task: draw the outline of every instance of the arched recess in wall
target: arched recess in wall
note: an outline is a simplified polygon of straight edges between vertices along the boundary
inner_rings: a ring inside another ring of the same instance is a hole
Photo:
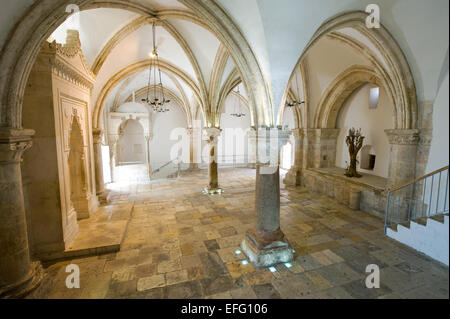
[[[118,156],[119,160],[119,165],[138,164],[144,164],[146,160],[146,142],[144,134],[144,129],[142,125],[137,121],[133,119],[130,119],[123,122],[119,128],[119,152]]]
[[[367,29],[366,24],[367,13],[360,11],[354,11],[341,14],[331,18],[323,23],[321,27],[318,29],[301,55],[292,75],[282,101],[283,106],[288,99],[289,89],[295,74],[306,57],[310,49],[325,36],[334,37],[352,46],[368,58],[375,66],[372,71],[377,74],[378,78],[383,80],[386,89],[392,97],[395,109],[395,129],[401,129],[405,130],[417,128],[418,109],[415,83],[408,63],[399,45],[389,32],[383,25],[378,29]],[[317,112],[314,116],[314,123],[309,123],[309,127],[320,128],[325,128],[328,126],[314,126],[318,123],[327,123],[327,121],[319,118]],[[280,112],[277,118],[277,123],[281,122],[281,112],[284,108],[280,108]],[[319,114],[321,115],[323,110],[319,110]]]
[[[394,112],[392,105],[392,100],[385,88],[377,83],[371,82],[366,82],[357,87],[351,92],[349,96],[342,100],[342,104],[336,106],[339,110],[335,121],[332,128],[338,128],[339,130],[336,141],[336,159],[335,166],[344,169],[348,167],[349,155],[348,148],[346,144],[346,137],[350,128],[361,128],[364,137],[365,135],[364,146],[358,155],[357,169],[364,174],[369,174],[385,178],[389,178],[389,166],[391,154],[389,140],[385,131],[392,129],[395,121],[393,116]],[[377,96],[370,96],[374,94],[373,90],[376,90]],[[341,99],[337,96],[336,101]],[[340,95],[345,96],[346,92]]]
[[[314,127],[319,128],[336,128],[336,120],[340,110],[350,95],[365,84],[373,84],[379,87],[385,87],[384,85],[385,81],[382,80],[378,74],[368,67],[359,65],[354,65],[346,70],[335,78],[331,85],[326,90],[322,96],[315,113],[314,120]],[[394,108],[394,117],[397,117],[397,113]]]
[[[106,101],[111,91],[125,79],[138,72],[148,69],[150,65],[151,60],[144,60],[131,65],[121,70],[111,77],[101,91],[95,104],[95,107],[93,113],[93,126],[99,129],[102,125],[102,116]],[[184,72],[170,63],[161,59],[160,60],[160,67],[162,72],[170,74],[182,80],[192,91],[198,103],[202,106],[201,101],[202,101],[199,88],[193,79]]]
[[[144,3],[139,0],[131,0],[126,2],[119,0],[111,0],[104,2],[93,0],[64,0],[60,1],[37,1],[23,17],[12,32],[4,46],[0,63],[0,99],[1,103],[0,112],[0,126],[16,129],[22,129],[22,103],[24,92],[29,74],[38,53],[43,44],[58,26],[62,24],[69,15],[65,10],[68,5],[78,5],[83,10],[106,7],[123,9],[136,12],[144,16],[155,17],[159,13],[153,11],[150,3]],[[227,48],[241,74],[248,85],[248,92],[251,106],[254,110],[260,124],[269,124],[273,123],[271,96],[260,67],[249,45],[238,28],[215,1],[211,0],[205,1],[179,0],[193,12],[187,12],[183,10],[171,10],[170,15],[183,19],[189,19],[195,23],[202,23],[208,27]]]
[[[84,146],[84,140],[81,128],[77,118],[75,116],[72,122],[69,140],[70,150],[68,159],[70,179],[70,200],[77,214],[77,219],[83,219],[88,213],[88,208],[89,206],[87,198],[88,194],[86,179],[86,162]]]

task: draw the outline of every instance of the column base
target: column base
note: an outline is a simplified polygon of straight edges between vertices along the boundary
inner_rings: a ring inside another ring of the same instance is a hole
[[[31,265],[31,270],[29,276],[20,282],[16,284],[5,287],[0,287],[0,299],[20,299],[25,297],[37,288],[40,284],[44,276],[44,272],[42,266],[40,262],[33,262]]]
[[[104,190],[104,191],[97,193],[97,196],[100,204],[105,204],[109,203],[110,197],[110,191],[108,190]]]
[[[253,232],[248,232],[246,236],[241,245],[242,250],[249,260],[255,267],[259,268],[263,268],[273,266],[278,264],[283,263],[291,262],[294,258],[293,251],[288,242],[284,236],[281,240],[277,240],[263,246],[261,245],[252,233]]]
[[[286,186],[296,187],[301,185],[301,181],[302,173],[299,169],[291,168],[286,175],[286,176],[283,182]]]
[[[223,193],[223,190],[220,188],[204,188],[203,190],[203,194],[212,195],[219,195]]]

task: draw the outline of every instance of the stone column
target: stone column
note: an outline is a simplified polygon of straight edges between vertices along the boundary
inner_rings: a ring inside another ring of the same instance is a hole
[[[201,150],[201,140],[199,137],[198,132],[199,128],[188,128],[187,131],[189,135],[190,139],[190,170],[194,170],[198,169],[198,164],[197,153],[200,148]]]
[[[94,129],[93,132],[94,154],[95,175],[96,187],[96,193],[101,203],[108,203],[109,191],[105,189],[103,170],[102,147],[102,137],[103,131],[100,129]]]
[[[294,164],[286,175],[284,180],[284,184],[288,186],[293,186],[293,187],[301,185],[301,179],[302,171],[304,167],[304,129],[293,129],[292,132],[294,136],[295,140],[295,145]]]
[[[249,138],[256,146],[257,151],[256,178],[256,208],[257,220],[256,227],[248,231],[244,240],[241,245],[244,252],[252,263],[257,267],[266,267],[293,260],[293,253],[287,240],[280,227],[280,181],[279,172],[280,150],[287,142],[291,133],[290,131],[284,131],[276,129],[261,129],[250,134]]]
[[[391,146],[388,183],[387,187],[391,188],[399,186],[412,180],[415,178],[416,160],[417,151],[420,138],[419,137],[419,130],[385,130]]]
[[[110,160],[111,178],[111,182],[116,182],[115,177],[115,168],[118,161],[117,149],[118,145],[118,136],[116,135],[109,135],[108,142],[109,142],[110,154]]]
[[[207,188],[205,188],[203,192],[210,195],[215,194],[221,194],[223,189],[219,188],[218,175],[218,165],[217,161],[218,155],[218,139],[221,134],[221,129],[217,128],[204,128],[204,134],[207,139],[208,144],[209,148],[209,184]]]
[[[150,153],[150,143],[153,137],[152,135],[147,135],[146,137],[145,135],[146,143],[146,160],[148,171],[148,176],[151,181],[152,175],[152,171]]]
[[[42,278],[42,268],[39,263],[31,264],[28,243],[27,226],[24,203],[22,184],[21,168],[22,154],[32,145],[31,136],[35,134],[33,130],[26,130],[0,129],[0,298],[18,298],[29,292],[37,286]]]

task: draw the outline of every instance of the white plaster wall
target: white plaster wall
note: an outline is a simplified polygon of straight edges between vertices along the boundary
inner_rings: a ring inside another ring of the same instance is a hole
[[[285,127],[287,126],[289,130],[290,129],[291,130],[296,128],[295,121],[294,113],[293,108],[286,107],[283,115],[282,126]]]
[[[364,65],[369,66],[371,65],[369,61],[355,50],[339,41],[330,39],[324,38],[315,45],[308,54],[308,66],[309,70],[308,75],[308,83],[310,90],[310,99],[309,103],[310,107],[309,117],[310,123],[313,123],[315,111],[325,91],[336,78],[340,74],[353,65]]]
[[[239,108],[238,99],[235,95],[230,94],[226,99],[221,118],[222,135],[219,139],[219,163],[228,164],[234,164],[232,163],[240,164],[247,163],[248,153],[248,140],[246,132],[250,127],[250,114],[247,108],[241,100],[240,110]],[[230,114],[244,112],[245,117],[238,118],[230,115]]]
[[[337,127],[340,131],[337,141],[336,166],[343,168],[347,167],[346,161],[349,162],[349,155],[345,140],[350,128],[354,127],[357,129],[362,127],[362,134],[366,137],[364,141],[364,145],[372,145],[376,156],[375,168],[373,171],[360,169],[360,164],[358,164],[358,168],[361,172],[388,178],[390,147],[387,136],[383,130],[393,128],[393,112],[390,100],[383,88],[380,88],[380,95],[378,109],[369,109],[369,97],[371,85],[367,84],[353,93],[345,103],[338,116],[337,123]],[[359,153],[359,159],[361,159],[361,153]]]
[[[433,136],[426,173],[430,173],[443,167],[449,165],[449,79],[448,68],[447,73],[441,87],[434,104],[433,123]]]
[[[409,229],[401,225],[398,226],[398,231],[396,232],[388,228],[387,233],[388,236],[416,250],[421,252],[442,263],[449,265],[449,217],[446,215],[444,224],[430,219],[428,219],[426,227],[425,226],[412,222]]]
[[[155,170],[172,160],[170,155],[172,147],[179,142],[169,139],[173,130],[182,128],[187,129],[187,123],[186,116],[180,106],[172,102],[169,107],[170,112],[164,113],[153,113],[152,118],[152,124],[153,138],[150,143],[150,161],[152,169]]]

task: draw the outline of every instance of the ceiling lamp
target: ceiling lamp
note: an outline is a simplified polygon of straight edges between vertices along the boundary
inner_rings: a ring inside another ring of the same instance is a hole
[[[234,104],[234,113],[230,114],[230,115],[234,117],[241,118],[246,116],[246,114],[241,112],[241,99],[240,88],[238,84],[237,89],[237,91],[235,92],[238,96],[237,98],[238,102]]]
[[[160,64],[159,57],[156,44],[156,28],[154,22],[152,26],[153,34],[153,50],[150,54],[150,61],[149,74],[148,85],[147,98],[142,100],[142,102],[146,103],[154,112],[159,113],[165,113],[171,111],[165,106],[172,101],[166,99],[165,95],[164,88],[162,81],[162,74]],[[150,94],[152,90],[152,69],[153,71],[153,97],[154,98],[150,99]]]
[[[300,101],[294,100],[290,102],[288,102],[287,101],[286,106],[291,108],[297,106],[301,106],[299,105],[305,104],[305,101]],[[299,87],[298,83],[297,72],[295,72],[295,78],[296,82],[297,94],[299,97]]]

